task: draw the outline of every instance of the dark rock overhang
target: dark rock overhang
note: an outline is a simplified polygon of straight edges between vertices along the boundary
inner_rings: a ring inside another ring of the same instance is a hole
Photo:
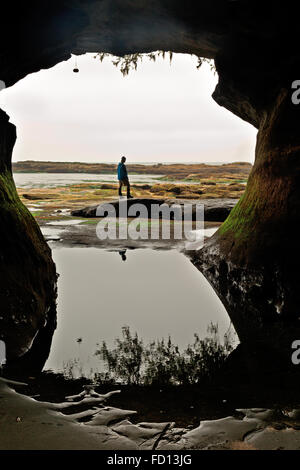
[[[89,52],[107,52],[120,56],[130,53],[161,50],[192,54],[215,59],[220,79],[214,98],[218,103],[252,124],[258,127],[264,112],[282,87],[289,87],[299,67],[297,32],[298,28],[293,2],[289,1],[279,4],[248,0],[212,0],[199,2],[195,0],[96,0],[33,0],[22,3],[11,2],[1,7],[0,30],[0,79],[10,86],[27,75],[44,68],[49,68],[70,57],[71,53],[78,54]]]

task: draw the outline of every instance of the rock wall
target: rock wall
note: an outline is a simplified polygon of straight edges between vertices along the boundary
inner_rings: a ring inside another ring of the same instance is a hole
[[[296,368],[291,362],[292,342],[300,338],[300,325],[299,304],[300,300],[299,281],[299,267],[298,228],[300,213],[300,188],[299,184],[300,166],[300,137],[298,132],[299,112],[298,107],[292,104],[290,94],[283,88],[273,106],[265,115],[261,122],[257,142],[255,164],[244,195],[219,230],[200,253],[193,256],[193,261],[209,280],[220,297],[233,321],[242,342],[247,345],[248,355],[256,369],[261,368],[264,374],[277,375],[278,371],[296,372]]]
[[[31,346],[34,339],[38,342],[38,337],[45,328],[55,328],[56,316],[55,304],[56,300],[56,275],[55,266],[51,258],[51,252],[34,219],[28,210],[19,200],[11,173],[11,156],[16,137],[16,128],[9,122],[7,114],[0,110],[0,212],[1,216],[0,243],[0,278],[1,282],[0,295],[0,338],[6,342],[7,358],[9,362],[26,353]]]

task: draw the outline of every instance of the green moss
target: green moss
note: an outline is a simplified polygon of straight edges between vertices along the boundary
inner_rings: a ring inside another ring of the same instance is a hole
[[[41,216],[41,212],[39,211],[30,211],[30,212],[33,217],[37,217]]]
[[[34,220],[27,208],[23,204],[20,199],[17,193],[15,185],[11,175],[8,171],[5,173],[0,175],[0,207],[4,210],[12,210],[19,219],[25,216],[30,217]]]
[[[5,171],[7,172],[0,174],[0,205],[2,201],[15,202],[20,201],[16,189],[11,173],[9,171]]]
[[[256,223],[260,206],[259,189],[258,182],[254,179],[251,185],[246,191],[240,199],[237,205],[233,209],[228,217],[219,229],[219,235],[224,235],[230,232],[234,238],[236,240],[240,242],[244,241],[254,234],[255,231]]]
[[[10,172],[6,171],[5,173],[0,174],[0,208],[3,220],[7,223],[11,223],[21,232],[25,232],[27,236],[32,239],[34,243],[38,244],[43,238],[34,217],[21,201],[18,195],[13,178]]]
[[[100,219],[98,218],[96,219],[90,219],[82,222],[78,225],[97,225]]]

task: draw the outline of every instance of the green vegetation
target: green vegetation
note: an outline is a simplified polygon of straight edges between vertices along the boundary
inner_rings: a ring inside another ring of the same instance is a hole
[[[89,219],[81,222],[79,225],[97,225],[99,222],[99,218],[92,218],[94,219]]]
[[[94,58],[99,58],[101,62],[106,58],[110,58],[114,66],[118,68],[121,72],[123,76],[127,76],[131,70],[137,70],[138,64],[142,62],[144,58],[154,62],[159,58],[165,59],[166,55],[169,55],[170,65],[174,56],[172,51],[165,52],[167,51],[158,50],[153,52],[147,53],[139,53],[127,54],[121,57],[114,56],[108,53],[99,53],[94,56]],[[211,69],[215,74],[216,70],[214,61],[209,59],[198,56],[196,56],[198,60],[197,69],[201,67],[203,63],[208,63]]]
[[[116,173],[116,165],[108,164],[91,164],[71,162],[40,162],[28,161],[14,164],[14,172],[25,170],[30,173],[35,170],[40,172],[57,173],[96,173],[100,174],[110,173],[115,175],[115,182],[100,182],[84,181],[70,184],[66,182],[65,186],[33,188],[18,188],[18,196],[11,175],[1,175],[0,186],[0,202],[1,198],[9,204],[11,200],[20,207],[20,213],[24,208],[23,204],[29,207],[38,203],[43,210],[38,213],[33,210],[33,215],[39,224],[43,225],[49,220],[59,220],[63,218],[63,214],[58,211],[76,210],[86,206],[98,204],[114,200],[118,197],[118,187]],[[246,182],[252,167],[250,163],[237,162],[221,165],[193,164],[157,164],[151,165],[129,164],[127,166],[130,175],[136,173],[151,175],[164,175],[165,180],[158,184],[146,182],[139,184],[134,181],[131,185],[132,195],[137,198],[166,199],[176,199],[193,200],[225,198],[239,199],[244,193],[246,188],[240,181]],[[176,184],[166,181],[171,179],[181,183]],[[232,220],[222,227],[227,230]],[[192,181],[194,184],[183,183],[186,180]],[[93,224],[93,221],[86,221],[87,224]]]
[[[0,174],[0,204],[3,211],[11,212],[12,217],[23,223],[23,219],[35,223],[34,218],[26,207],[21,201],[17,192],[14,181],[10,172],[6,171],[5,173]]]
[[[241,197],[237,205],[233,209],[225,221],[219,229],[219,234],[222,235],[226,234],[227,232],[231,232],[236,241],[239,243],[246,240],[254,234],[257,220],[257,213],[261,212],[258,209],[261,199],[257,195],[259,191],[259,184],[256,180],[252,180],[251,190],[247,189]]]
[[[211,380],[224,363],[228,355],[233,349],[233,339],[231,333],[225,334],[223,343],[219,340],[218,326],[211,323],[207,330],[208,336],[201,340],[198,334],[194,334],[194,342],[187,347],[184,351],[180,351],[179,347],[172,342],[170,336],[167,341],[163,339],[144,344],[143,340],[138,337],[137,333],[131,334],[129,326],[123,326],[121,338],[115,338],[115,349],[109,349],[104,340],[96,353],[104,363],[108,372],[97,375],[97,379],[103,382],[112,382],[120,381],[129,385],[185,385],[197,384]]]
[[[23,241],[19,246],[28,252],[34,246],[35,248],[34,253],[41,249],[42,258],[45,256],[44,239],[34,217],[20,199],[11,173],[8,170],[0,175],[0,204],[2,216],[2,225],[7,228],[2,234],[4,246],[10,246],[13,242],[13,240],[10,239],[11,234],[11,230],[15,231],[18,235],[19,239]],[[14,240],[17,244],[18,240]]]
[[[0,174],[0,202],[4,201],[11,202],[19,202],[19,198],[16,189],[11,173],[9,171],[5,171],[7,172]]]

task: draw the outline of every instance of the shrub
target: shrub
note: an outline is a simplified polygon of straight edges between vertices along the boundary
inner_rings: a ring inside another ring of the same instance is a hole
[[[224,334],[223,344],[219,339],[218,326],[211,323],[208,328],[208,336],[201,340],[198,334],[194,334],[194,342],[187,347],[184,351],[180,351],[179,347],[173,343],[170,336],[166,342],[165,339],[153,341],[146,345],[138,337],[137,333],[132,335],[128,326],[122,327],[122,337],[115,340],[115,349],[108,349],[106,342],[102,342],[102,346],[94,353],[102,359],[107,369],[106,373],[100,375],[108,381],[121,381],[129,385],[175,385],[195,384],[205,381],[211,380],[216,373],[224,363],[228,355],[233,349],[233,342],[232,333]]]
[[[122,329],[122,339],[118,338],[115,340],[116,348],[112,350],[109,350],[105,341],[103,341],[99,350],[97,350],[95,354],[100,356],[106,365],[109,373],[116,379],[120,379],[129,385],[134,384],[139,384],[141,379],[140,374],[143,356],[143,341],[139,339],[136,332],[132,337],[129,327],[125,326]]]

